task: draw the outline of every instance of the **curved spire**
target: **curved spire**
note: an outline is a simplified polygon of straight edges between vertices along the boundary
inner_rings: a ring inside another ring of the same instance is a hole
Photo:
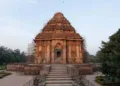
[[[60,12],[56,12],[58,13],[55,13],[53,18],[63,18],[65,16]]]
[[[70,31],[75,31],[75,30],[71,25],[70,23],[64,16],[61,12],[56,12],[58,13],[55,13],[53,17],[49,20],[47,24],[43,29],[43,31],[53,31],[57,29],[69,30]]]

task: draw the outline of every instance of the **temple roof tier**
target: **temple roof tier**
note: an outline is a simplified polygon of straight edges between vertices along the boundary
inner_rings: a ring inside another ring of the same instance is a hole
[[[77,33],[76,32],[74,28],[70,23],[64,16],[61,12],[56,12],[58,13],[55,13],[53,17],[49,20],[47,24],[43,27],[42,32],[38,33],[38,35],[34,38],[37,39],[49,39],[49,40],[54,38],[58,38],[71,39],[69,38],[74,39],[82,39],[82,37]]]

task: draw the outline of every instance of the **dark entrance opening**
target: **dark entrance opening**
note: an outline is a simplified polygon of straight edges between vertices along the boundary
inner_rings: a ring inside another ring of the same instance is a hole
[[[57,57],[61,57],[61,52],[59,51],[57,51]]]

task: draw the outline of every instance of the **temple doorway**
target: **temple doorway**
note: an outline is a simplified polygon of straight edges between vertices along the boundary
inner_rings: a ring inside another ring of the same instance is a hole
[[[61,52],[59,51],[58,50],[57,55],[58,58],[61,57]]]
[[[56,43],[58,44],[55,46],[55,54],[54,52],[55,57],[54,60],[55,58],[55,63],[62,63],[62,45],[60,43]]]

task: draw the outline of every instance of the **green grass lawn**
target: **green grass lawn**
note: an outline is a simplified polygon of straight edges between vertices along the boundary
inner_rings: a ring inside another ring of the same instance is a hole
[[[120,86],[120,82],[116,82],[108,81],[105,80],[105,76],[97,76],[95,81],[100,84],[102,85],[100,86]]]
[[[5,70],[6,69],[6,65],[0,65],[0,70]]]
[[[6,72],[2,71],[1,73],[0,71],[0,79],[5,77],[6,76],[10,75],[11,73]]]

